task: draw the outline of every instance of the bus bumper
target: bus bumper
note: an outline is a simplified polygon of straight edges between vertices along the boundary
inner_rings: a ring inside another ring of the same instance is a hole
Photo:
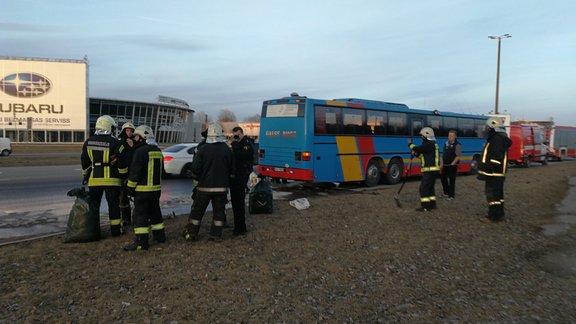
[[[302,169],[281,167],[268,166],[258,165],[258,171],[260,175],[270,177],[284,179],[296,180],[307,181],[313,181],[313,170],[306,170]]]

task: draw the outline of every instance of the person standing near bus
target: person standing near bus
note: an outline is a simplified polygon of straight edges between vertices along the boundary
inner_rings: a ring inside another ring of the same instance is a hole
[[[254,154],[254,150],[252,144],[249,139],[245,136],[241,127],[238,126],[233,128],[233,140],[231,145],[234,156],[235,170],[236,171],[235,176],[231,181],[230,191],[234,220],[234,229],[233,233],[235,236],[244,235],[247,230],[245,220],[245,199],[247,182],[248,182],[250,174],[253,170]]]
[[[509,147],[513,144],[507,135],[502,118],[492,117],[487,120],[488,135],[487,133],[487,140],[483,148],[482,159],[479,165],[478,179],[485,181],[485,193],[488,204],[488,215],[479,220],[484,223],[490,223],[502,221],[505,215],[504,208],[504,191],[503,189],[507,164],[507,155]]]
[[[439,164],[439,152],[433,129],[429,127],[424,127],[420,132],[422,139],[422,144],[418,147],[409,140],[408,142],[412,155],[416,156],[420,159],[421,165],[422,178],[419,189],[421,206],[417,211],[425,212],[437,208],[435,192],[435,178],[440,169]]]
[[[209,124],[207,135],[206,144],[194,155],[192,165],[192,175],[193,179],[198,181],[196,196],[193,202],[189,218],[189,222],[185,227],[183,235],[186,241],[193,241],[197,240],[202,219],[207,208],[210,203],[212,204],[213,214],[213,222],[210,231],[210,239],[215,240],[221,240],[223,226],[226,218],[225,210],[225,206],[227,202],[227,195],[230,184],[230,178],[234,176],[234,168],[233,153],[226,143],[223,134],[222,127],[218,124]]]
[[[455,184],[456,176],[462,153],[462,145],[457,139],[457,135],[455,130],[449,130],[448,139],[444,145],[443,152],[443,156],[441,162],[441,181],[443,188],[443,192],[447,199],[451,200],[455,198]]]

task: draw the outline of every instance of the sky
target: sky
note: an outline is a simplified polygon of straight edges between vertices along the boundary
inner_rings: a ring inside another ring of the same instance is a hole
[[[576,125],[576,0],[486,0],[482,1],[430,0],[294,0],[288,1],[266,0],[157,1],[145,0],[64,0],[54,1],[20,0],[3,2],[0,14],[0,56],[81,59],[87,56],[89,63],[89,96],[153,102],[159,94],[186,100],[194,110],[204,112],[216,120],[219,110],[226,109],[233,111],[239,120],[260,113],[262,101],[288,96],[291,92],[317,99],[356,98],[402,103],[414,108],[480,114],[493,112],[495,104],[498,41],[487,37],[511,34],[511,38],[501,40],[499,112],[512,114],[512,120],[554,120],[557,125]]]

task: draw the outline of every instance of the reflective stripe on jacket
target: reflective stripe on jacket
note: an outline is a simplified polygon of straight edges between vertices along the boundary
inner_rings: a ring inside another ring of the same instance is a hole
[[[421,163],[421,172],[432,172],[440,170],[439,163],[439,151],[438,146],[435,141],[431,141],[425,139],[421,145],[417,146],[413,143],[409,145],[410,149],[415,152]]]
[[[120,186],[120,179],[127,175],[128,169],[126,164],[123,145],[115,138],[109,135],[93,135],[87,139],[83,146],[81,156],[82,176],[88,177],[88,186]]]
[[[499,177],[505,177],[507,166],[507,158],[508,148],[512,145],[512,141],[507,137],[506,133],[500,132],[491,132],[488,137],[482,153],[482,158],[479,165],[479,169],[478,173],[486,176]]]
[[[136,192],[153,192],[161,190],[161,177],[163,166],[163,155],[160,149],[154,145],[145,144],[138,147],[134,150],[127,186],[135,189]]]

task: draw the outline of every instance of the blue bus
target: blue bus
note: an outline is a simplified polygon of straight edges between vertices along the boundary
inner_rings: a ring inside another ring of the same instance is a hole
[[[420,142],[419,130],[427,126],[433,128],[441,151],[450,130],[457,130],[458,139],[462,144],[462,157],[458,170],[462,172],[474,172],[477,168],[484,142],[484,135],[486,116],[416,109],[412,109],[402,104],[351,98],[327,100],[310,98],[293,94],[289,97],[264,101],[261,114],[258,159],[258,169],[261,175],[273,178],[299,180],[314,182],[363,182],[369,187],[385,181],[390,184],[398,183],[405,174],[418,174],[420,170],[420,160],[412,157],[406,141],[412,139],[418,146]],[[411,164],[412,170],[407,170]]]

